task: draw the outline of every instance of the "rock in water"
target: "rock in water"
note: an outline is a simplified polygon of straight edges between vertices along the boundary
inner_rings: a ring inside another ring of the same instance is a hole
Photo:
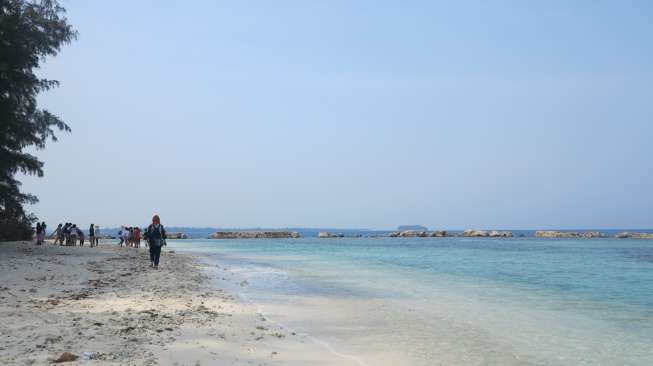
[[[469,230],[464,230],[463,235],[465,237],[489,237],[490,233],[488,231],[480,230],[473,230],[467,229]]]
[[[588,239],[595,238],[606,238],[607,236],[606,234],[599,232],[572,232],[550,231],[536,231],[535,236],[543,238],[584,238]]]
[[[78,356],[68,352],[63,352],[58,359],[54,360],[54,363],[58,363],[71,362],[75,361],[80,357]]]
[[[318,232],[318,238],[344,238],[344,234],[340,233]]]
[[[166,233],[167,239],[188,239],[188,237],[185,233],[177,232],[173,232],[171,233]]]
[[[504,238],[510,238],[514,236],[512,232],[506,231],[500,231],[492,230],[494,231],[478,230],[472,230],[468,229],[463,232],[463,237],[481,237]]]
[[[409,231],[404,231],[390,234],[390,237],[415,238],[413,237],[427,237],[431,235],[425,231],[417,231],[407,230]]]
[[[490,237],[501,238],[510,238],[514,236],[512,232],[506,231],[492,231],[488,234]]]
[[[579,235],[583,238],[606,238],[607,236],[606,234],[599,232],[584,232]]]
[[[616,238],[623,239],[653,239],[653,233],[637,233],[627,232],[623,232],[615,235]]]
[[[547,238],[578,238],[579,234],[576,232],[570,232],[550,231],[536,231],[535,235],[536,237]]]

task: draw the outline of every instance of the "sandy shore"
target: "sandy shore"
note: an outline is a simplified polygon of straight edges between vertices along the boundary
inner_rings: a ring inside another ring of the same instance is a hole
[[[219,268],[225,276],[212,280],[196,259],[166,249],[162,255],[161,269],[156,271],[149,268],[149,258],[146,249],[119,248],[114,244],[104,244],[97,248],[82,247],[36,246],[27,242],[0,243],[0,277],[0,364],[15,365],[51,365],[66,352],[80,358],[63,364],[131,365],[359,365],[356,361],[338,356],[312,341],[273,324],[258,313],[254,307],[240,301],[229,291],[231,274],[229,268]]]

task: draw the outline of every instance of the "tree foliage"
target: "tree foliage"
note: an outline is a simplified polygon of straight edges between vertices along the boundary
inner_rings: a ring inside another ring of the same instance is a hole
[[[65,9],[55,0],[28,1],[24,0],[0,0],[0,240],[16,240],[29,238],[31,234],[31,224],[37,219],[32,215],[25,212],[24,205],[37,202],[37,197],[20,191],[20,183],[16,178],[16,174],[20,173],[43,176],[43,163],[35,156],[25,151],[29,147],[43,149],[48,140],[56,141],[55,130],[70,132],[70,128],[59,118],[46,110],[38,108],[36,98],[39,93],[58,86],[58,82],[54,80],[41,79],[34,74],[46,57],[56,56],[63,45],[71,42],[77,35],[65,16]]]

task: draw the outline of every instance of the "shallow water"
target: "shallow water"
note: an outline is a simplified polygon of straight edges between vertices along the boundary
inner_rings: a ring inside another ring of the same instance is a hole
[[[196,240],[171,242],[171,246],[229,265],[236,273],[237,281],[248,281],[241,291],[243,298],[258,305],[270,319],[312,337],[341,354],[351,356],[352,364],[377,365],[393,364],[432,365],[653,365],[653,241],[603,239],[589,240],[453,238],[398,238],[320,239],[308,238],[291,240]]]

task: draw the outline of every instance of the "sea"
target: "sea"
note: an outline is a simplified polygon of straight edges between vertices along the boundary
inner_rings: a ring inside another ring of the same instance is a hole
[[[653,241],[622,239],[546,239],[525,235],[513,238],[399,238],[373,237],[321,239],[310,237],[294,239],[223,240],[197,239],[168,241],[171,249],[197,256],[211,268],[214,280],[238,285],[233,287],[242,300],[255,306],[268,321],[278,324],[342,357],[344,365],[503,365],[626,365],[653,366]]]

